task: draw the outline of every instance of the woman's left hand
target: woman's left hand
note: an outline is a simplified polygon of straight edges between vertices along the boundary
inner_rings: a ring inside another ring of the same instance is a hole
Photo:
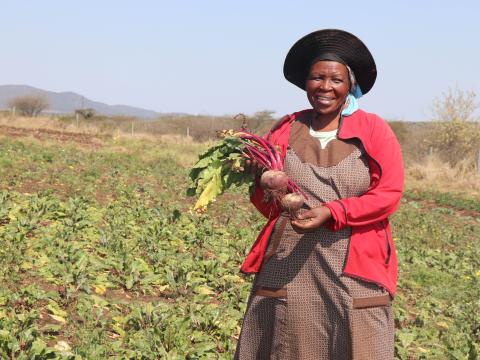
[[[297,219],[292,219],[291,222],[292,228],[298,233],[302,234],[315,231],[316,230],[333,217],[329,208],[324,206],[320,206],[312,209],[308,211],[302,213],[297,216]]]

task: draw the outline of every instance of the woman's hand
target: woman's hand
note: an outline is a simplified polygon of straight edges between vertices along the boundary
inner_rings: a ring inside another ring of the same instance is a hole
[[[292,227],[297,233],[304,234],[309,232],[313,232],[326,223],[326,222],[333,217],[329,208],[324,206],[320,206],[312,209],[308,211],[302,213],[297,216],[297,219],[292,219],[291,222]]]
[[[256,176],[260,176],[262,174],[263,170],[263,169],[256,160],[246,159],[245,162],[245,171],[250,173]]]

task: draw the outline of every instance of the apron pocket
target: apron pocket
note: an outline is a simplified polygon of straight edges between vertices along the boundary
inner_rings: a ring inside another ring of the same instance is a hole
[[[373,359],[394,360],[394,323],[392,309],[390,302],[389,295],[366,298],[353,298],[353,308],[349,310],[349,322],[350,328],[353,360],[369,360]]]

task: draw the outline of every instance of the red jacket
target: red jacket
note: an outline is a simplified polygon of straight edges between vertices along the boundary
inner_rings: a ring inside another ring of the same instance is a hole
[[[402,196],[404,179],[402,154],[399,143],[390,127],[378,116],[359,110],[341,120],[337,136],[341,139],[359,138],[368,156],[371,180],[369,188],[363,196],[340,199],[325,204],[332,212],[332,221],[327,225],[335,232],[349,225],[352,229],[347,256],[343,271],[345,275],[376,283],[383,287],[393,296],[396,292],[397,274],[397,259],[388,218],[397,208]],[[275,223],[279,215],[279,211],[272,211],[271,206],[263,201],[263,190],[257,185],[257,189],[250,200],[265,217],[269,220],[255,241],[240,270],[245,273],[255,273],[260,270],[267,245]],[[267,138],[282,149],[282,160],[285,155],[289,140],[291,125],[296,119],[299,113],[295,113],[284,118],[267,134]]]

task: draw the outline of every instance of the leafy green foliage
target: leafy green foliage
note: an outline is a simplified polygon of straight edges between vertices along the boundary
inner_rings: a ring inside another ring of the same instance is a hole
[[[201,216],[188,212],[191,201],[178,190],[188,187],[187,172],[168,147],[147,142],[113,143],[92,151],[70,146],[49,145],[1,139],[0,144],[0,164],[10,164],[0,168],[0,359],[97,359],[110,358],[133,359],[232,359],[251,284],[249,279],[239,275],[239,265],[264,223],[243,195],[232,191],[220,202],[213,204],[210,212]],[[480,248],[478,244],[480,229],[480,213],[474,200],[452,194],[443,195],[409,191],[399,210],[391,220],[400,264],[399,293],[394,303],[396,328],[396,359],[478,359],[480,351]],[[458,212],[468,209],[468,216]]]
[[[200,155],[198,162],[194,165],[190,171],[189,176],[192,182],[186,193],[191,196],[197,195],[198,199],[193,209],[201,212],[205,211],[207,206],[226,190],[232,187],[238,187],[246,183],[253,184],[253,177],[248,173],[244,172],[244,166],[245,160],[242,154],[243,145],[239,137],[227,136]]]

